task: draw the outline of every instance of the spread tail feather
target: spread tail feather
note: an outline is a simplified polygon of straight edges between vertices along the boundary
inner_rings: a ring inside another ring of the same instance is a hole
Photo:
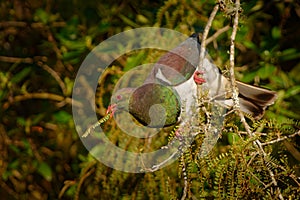
[[[277,96],[276,92],[272,91],[259,87],[250,85],[237,81],[237,86],[239,90],[239,99],[242,112],[243,111],[250,114],[255,118],[258,119],[262,117],[267,106],[272,105],[276,99],[278,97]]]

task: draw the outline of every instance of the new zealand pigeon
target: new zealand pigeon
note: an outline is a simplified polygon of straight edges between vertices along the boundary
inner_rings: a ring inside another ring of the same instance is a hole
[[[143,84],[137,88],[124,88],[119,90],[112,96],[111,105],[108,111],[111,112],[126,110],[140,123],[149,127],[163,127],[186,121],[182,118],[183,109],[186,116],[191,116],[196,104],[197,94],[197,84],[201,84],[201,86],[206,91],[209,98],[216,103],[224,107],[229,108],[233,107],[233,101],[231,98],[231,90],[230,82],[226,77],[222,75],[219,69],[210,59],[207,53],[205,60],[204,58],[203,66],[199,66],[200,44],[198,34],[192,34],[189,38],[167,53],[163,55],[153,67]],[[239,91],[239,98],[241,110],[252,115],[254,118],[258,119],[262,117],[267,106],[273,104],[277,96],[275,92],[258,87],[249,85],[241,82],[237,82],[237,86]]]

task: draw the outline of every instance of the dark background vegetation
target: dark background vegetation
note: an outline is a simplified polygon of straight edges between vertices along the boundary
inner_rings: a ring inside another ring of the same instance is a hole
[[[109,37],[126,30],[140,27],[155,26],[170,28],[189,35],[193,32],[202,32],[215,2],[214,0],[202,1],[177,0],[169,1],[136,1],[126,0],[122,1],[66,0],[57,1],[53,0],[11,0],[0,2],[0,158],[0,199],[7,199],[177,199],[182,196],[183,181],[180,164],[176,163],[164,170],[145,174],[129,174],[116,171],[96,162],[88,153],[78,137],[73,124],[71,108],[72,88],[77,71],[86,55],[97,45]],[[236,78],[242,81],[266,87],[278,92],[278,100],[266,114],[266,119],[272,119],[267,126],[269,132],[273,133],[274,138],[295,133],[299,129],[300,105],[300,1],[286,0],[282,1],[272,0],[261,1],[260,0],[242,1],[242,9],[236,44]],[[244,198],[257,194],[256,198],[273,198],[277,195],[262,177],[268,175],[261,173],[256,176],[265,181],[265,185],[252,179],[244,185],[234,181],[232,187],[225,189],[220,186],[226,184],[227,180],[220,178],[220,183],[213,182],[218,178],[217,172],[212,171],[207,175],[200,174],[201,169],[190,169],[190,178],[192,182],[188,198],[213,197],[224,198],[233,194],[229,191],[234,191]],[[299,187],[300,137],[296,136],[290,139],[269,146],[267,151],[272,153],[272,163],[278,163],[282,168],[272,167],[279,182],[279,186],[285,198],[296,198],[297,192],[299,197]],[[225,72],[228,65],[228,52],[230,31],[222,34],[208,46],[210,55]],[[128,61],[125,55],[117,64],[117,69],[112,69],[107,76],[107,87],[103,88],[104,100],[99,105],[99,115],[104,116],[115,81],[122,75],[122,70]],[[224,1],[227,5],[226,9],[219,12],[212,26],[211,34],[231,23],[233,5],[228,1]],[[225,132],[220,145],[229,149],[235,144],[226,140]],[[239,173],[235,170],[237,181],[250,176],[244,173],[239,180]],[[281,130],[282,126],[287,126],[289,130]],[[220,195],[217,190],[226,192]],[[278,161],[284,157],[286,161]]]

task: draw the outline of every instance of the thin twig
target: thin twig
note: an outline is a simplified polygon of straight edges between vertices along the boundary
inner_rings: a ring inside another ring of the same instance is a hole
[[[251,130],[250,127],[246,121],[244,115],[240,109],[239,101],[238,96],[238,92],[234,75],[234,58],[235,44],[234,44],[238,26],[239,16],[240,0],[236,0],[235,5],[235,15],[232,33],[231,35],[230,52],[230,71],[229,69],[230,75],[230,79],[232,90],[232,96],[234,103],[234,107],[238,112],[240,118],[246,130],[250,137],[253,137],[254,135]],[[268,171],[272,181],[272,183],[277,189],[279,199],[284,199],[279,188],[274,174],[272,170],[267,167],[266,167]],[[254,143],[256,147],[257,146],[259,150],[259,152],[262,157],[263,161],[266,166],[267,155],[264,150],[260,141],[255,139]]]
[[[82,176],[81,176],[77,186],[77,187],[74,197],[75,195],[74,199],[76,200],[79,200],[79,195],[81,187],[86,178],[87,178],[91,175],[96,171],[96,168],[89,169],[92,167],[96,164],[96,161],[93,162],[92,161],[86,169],[84,169],[84,172]]]
[[[230,28],[230,26],[228,25],[224,27],[215,32],[213,35],[206,40],[206,45],[215,40],[216,40],[217,37],[223,33],[229,30]]]
[[[47,61],[47,57],[43,56],[36,56],[32,58],[30,57],[22,58],[18,57],[0,56],[0,61],[4,62],[13,63],[20,63],[33,64],[34,62],[38,63],[36,64],[41,67],[51,75],[58,83],[61,88],[64,95],[66,95],[67,90],[65,84],[62,80],[58,74],[58,73],[48,66],[49,65],[44,64],[45,61]]]
[[[240,4],[239,0],[236,0],[236,11],[234,21],[233,28],[230,40],[230,58],[229,56],[230,63],[230,67],[229,71],[230,75],[230,80],[232,91],[232,96],[234,103],[234,107],[233,109],[240,111],[240,107],[239,103],[238,92],[236,84],[235,75],[234,77],[235,53],[235,39],[237,31],[239,17],[237,16],[239,15],[238,12]],[[243,115],[242,120],[244,120],[246,122],[244,117]],[[251,127],[247,126],[246,130]]]
[[[212,12],[209,18],[205,28],[203,32],[201,44],[200,56],[199,61],[199,68],[202,68],[205,57],[205,51],[206,53],[205,47],[206,49],[206,39],[208,35],[213,19],[214,19],[217,12],[219,8],[219,4],[216,4],[214,7]]]
[[[38,62],[38,65],[46,71],[56,80],[60,87],[64,95],[68,95],[65,93],[67,93],[67,89],[65,84],[60,77],[56,71],[55,71],[46,64],[41,63],[43,62]]]
[[[275,178],[275,176],[272,170],[267,167],[266,167],[268,171],[272,181],[272,183],[277,189],[279,199],[283,199],[282,200],[284,199],[282,195],[279,187],[278,186],[277,182]],[[262,146],[260,141],[259,140],[255,140],[254,142],[258,147],[260,151],[260,155],[261,153],[263,157],[263,161],[265,164],[266,166],[267,160],[266,162],[267,158],[267,155],[264,150]]]
[[[208,35],[210,28],[214,19],[219,8],[219,4],[216,4],[213,9],[211,13],[202,35],[201,42],[200,52],[198,68],[199,71],[202,71],[204,61],[206,52],[206,39]],[[202,96],[203,96],[202,92],[202,88],[201,85],[197,84],[197,106],[198,108],[202,107],[207,117],[208,121],[206,124],[205,129],[206,129],[205,132],[208,132],[208,128],[210,125],[209,116],[210,116],[205,107],[201,106],[202,105],[203,105],[203,100]],[[199,113],[198,111],[195,113]]]
[[[178,152],[179,151],[176,151],[172,153],[167,159],[160,163],[152,166],[151,169],[146,169],[149,170],[151,172],[153,172],[157,170],[163,166],[173,158]]]
[[[265,188],[268,186],[263,182],[254,174],[253,174],[251,170],[247,170],[247,173],[250,173],[254,179],[255,178],[259,183],[260,181],[260,185],[261,183],[264,187]]]
[[[72,98],[66,97],[61,96],[56,94],[50,93],[27,93],[23,95],[19,95],[12,97],[10,97],[10,102],[5,102],[2,107],[4,110],[8,108],[12,103],[26,100],[33,99],[46,99],[60,102],[64,101],[68,104],[72,104],[79,107],[82,107],[82,104],[79,102],[75,100],[72,100]]]
[[[29,23],[21,21],[7,21],[3,22],[0,22],[0,28],[11,27],[24,27],[31,26],[33,28],[41,28],[47,25],[43,24],[45,23],[39,22]],[[62,27],[66,26],[66,22],[62,22],[64,21],[60,22],[53,22],[49,25],[52,27]]]
[[[267,136],[268,134],[267,133],[259,132],[252,132],[254,135],[259,136]],[[246,131],[238,131],[238,134],[243,135],[247,135],[250,134]]]
[[[273,144],[287,139],[294,137],[298,135],[300,135],[300,130],[298,130],[298,131],[290,135],[279,138],[265,143],[261,143],[262,146]]]
[[[276,167],[281,169],[282,170],[286,173],[289,174],[289,178],[290,176],[298,186],[300,189],[300,183],[296,180],[300,178],[298,177],[296,177],[295,174],[291,173],[291,175],[289,172],[287,173],[286,167],[285,169],[284,167],[273,162],[271,162],[272,165]]]
[[[67,189],[76,184],[76,181],[72,180],[66,180],[65,182],[64,180],[64,185],[60,192],[59,191],[58,199],[62,199],[63,194],[65,193]]]
[[[31,64],[33,63],[33,59],[29,57],[25,58],[14,57],[4,56],[0,56],[0,61],[4,62],[13,63],[24,63]]]
[[[11,186],[10,187],[6,181],[0,181],[0,186],[2,191],[4,191],[8,194],[10,195],[15,199],[20,199],[21,195],[14,191]]]
[[[161,168],[175,156],[176,156],[176,154],[180,151],[176,150],[178,151],[173,152],[168,158],[160,163],[157,164],[152,166],[151,168],[147,167],[146,166],[144,162],[142,155],[143,156],[141,153],[140,160],[143,167],[143,170],[146,172],[154,172]]]
[[[184,187],[183,194],[181,198],[181,200],[185,200],[187,196],[188,188],[188,181],[186,171],[186,165],[184,161],[184,156],[181,156],[183,166],[182,167],[183,174],[184,178]]]

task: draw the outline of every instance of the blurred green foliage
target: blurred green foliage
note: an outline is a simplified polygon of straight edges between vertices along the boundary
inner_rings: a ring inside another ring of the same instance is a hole
[[[259,158],[250,156],[253,152],[252,139],[245,136],[242,140],[237,133],[241,128],[239,120],[233,117],[228,120],[222,137],[214,153],[204,160],[197,160],[192,148],[179,161],[155,173],[131,174],[116,171],[97,162],[91,157],[83,146],[75,130],[71,112],[71,94],[76,73],[86,55],[102,41],[113,35],[132,28],[151,26],[157,26],[173,29],[189,35],[193,32],[202,32],[216,0],[198,1],[183,0],[155,1],[124,1],[64,0],[60,1],[14,0],[0,2],[0,118],[0,196],[4,199],[178,199],[183,195],[184,179],[181,168],[186,165],[189,191],[187,195],[188,199],[211,198],[276,198],[278,194],[269,184],[271,181],[266,169],[270,168],[275,171],[281,192],[287,200],[299,198],[299,187],[300,137],[296,136],[289,139],[266,146],[266,150],[270,156],[268,162],[263,164]],[[267,112],[264,120],[250,123],[254,131],[269,133],[259,138],[263,141],[269,141],[295,133],[299,129],[300,111],[300,6],[299,1],[272,1],[252,0],[243,2],[236,44],[236,78],[242,81],[263,86],[278,92],[278,100]],[[98,115],[103,116],[108,105],[111,92],[119,77],[133,67],[150,60],[149,53],[137,52],[136,54],[126,55],[116,61],[104,78],[104,87],[99,87]],[[216,37],[208,47],[209,53],[218,66],[227,74],[229,37],[232,31],[228,31]],[[145,143],[133,140],[128,136],[120,133],[111,121],[103,128],[109,131],[109,136],[114,143],[125,146],[132,141],[131,145],[141,149]],[[218,13],[212,25],[211,35],[226,26],[232,24],[233,5],[227,0],[227,7]],[[170,129],[159,137],[167,139]],[[157,146],[162,146],[158,141]]]

